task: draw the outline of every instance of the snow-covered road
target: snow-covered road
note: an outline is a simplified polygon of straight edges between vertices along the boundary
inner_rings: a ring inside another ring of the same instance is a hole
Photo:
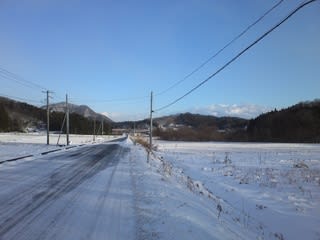
[[[109,143],[86,146],[60,153],[52,154],[34,159],[2,164],[0,170],[0,239],[106,239],[132,239],[136,234],[134,206],[134,192],[132,186],[132,172],[130,168],[128,153],[129,149],[120,142]]]

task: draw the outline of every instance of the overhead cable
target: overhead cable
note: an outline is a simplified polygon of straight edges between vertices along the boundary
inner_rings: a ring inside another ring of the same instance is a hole
[[[76,98],[72,98],[72,100],[77,102],[79,101],[83,101],[96,103],[100,103],[115,102],[119,102],[136,101],[134,102],[142,100],[145,101],[145,99],[149,98],[149,96],[142,96],[140,97],[123,98],[113,99],[104,99],[106,100],[100,99],[101,100],[97,99],[96,100],[92,99],[86,99],[88,100]]]
[[[37,101],[35,100],[29,99],[18,97],[13,96],[5,94],[0,93],[0,97],[3,97],[16,100],[23,101],[31,102],[36,103],[41,103],[41,101]]]
[[[301,4],[292,11],[287,16],[274,26],[271,28],[257,39],[244,49],[235,56],[224,65],[221,67],[219,69],[204,80],[180,97],[168,104],[153,111],[160,111],[169,107],[173,105],[193,92],[203,85],[223,70],[227,67],[242,55],[251,48],[258,43],[272,32],[281,25],[294,15],[296,13],[304,7],[318,0],[310,0]]]
[[[228,47],[236,41],[241,37],[247,32],[264,18],[271,12],[280,5],[283,1],[284,0],[280,0],[256,20],[248,26],[240,33],[236,36],[230,41],[220,49],[213,55],[210,57],[196,68],[187,75],[180,80],[161,92],[154,95],[157,95],[155,96],[161,95],[167,92],[178,85],[186,80],[190,77],[197,72],[211,61],[216,57]]]
[[[27,80],[16,74],[7,70],[0,66],[0,76],[8,80],[14,81],[26,87],[33,88],[33,89],[36,88],[43,90],[46,90],[46,88],[40,85]]]

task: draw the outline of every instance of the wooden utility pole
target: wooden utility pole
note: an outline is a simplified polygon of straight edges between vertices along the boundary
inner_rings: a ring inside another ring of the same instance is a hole
[[[95,135],[96,129],[95,131],[96,127],[96,118],[94,118],[94,122],[93,131],[93,142],[95,142]]]
[[[48,146],[50,142],[49,140],[49,136],[50,120],[50,116],[49,101],[49,93],[50,93],[47,89],[46,93],[47,97],[47,102],[46,100],[47,104],[47,144]]]
[[[68,100],[68,96],[66,93],[66,141],[67,143],[65,144],[69,145],[69,109]]]
[[[135,125],[136,125],[134,120],[133,125],[134,125],[133,128],[133,135],[135,138],[136,132],[135,134],[136,130]]]
[[[150,149],[152,149],[152,139],[153,123],[152,115],[153,113],[153,92],[151,91],[150,107],[150,126],[149,141]]]
[[[102,118],[101,123],[101,135],[104,135],[104,121]]]

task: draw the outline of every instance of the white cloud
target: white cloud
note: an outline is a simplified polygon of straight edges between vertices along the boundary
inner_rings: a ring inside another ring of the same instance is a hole
[[[272,110],[270,107],[263,106],[251,104],[244,104],[240,105],[236,104],[228,105],[230,104],[213,104],[209,106],[202,108],[195,108],[190,111],[193,112],[201,114],[212,115],[219,117],[226,116],[228,116],[239,117],[249,119],[254,118],[261,114],[269,111]]]
[[[134,121],[141,120],[147,118],[147,116],[142,114],[132,114],[128,113],[112,112],[102,112],[101,114],[105,115],[106,116],[112,120],[116,122],[127,121]]]
[[[211,115],[219,117],[227,116],[238,117],[249,119],[254,118],[261,114],[272,110],[272,108],[264,106],[257,105],[251,104],[240,104],[242,105],[234,104],[213,104],[206,107],[197,108],[193,108],[186,110],[178,112],[173,112],[166,114],[167,113],[158,114],[153,117],[160,117],[166,115],[171,115],[171,114],[187,112],[196,113],[207,115]],[[128,113],[118,112],[104,112],[102,113],[111,119],[116,122],[127,121],[135,121],[145,119],[150,117],[145,114]]]

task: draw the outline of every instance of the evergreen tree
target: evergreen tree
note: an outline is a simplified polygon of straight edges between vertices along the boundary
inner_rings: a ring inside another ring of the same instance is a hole
[[[10,118],[9,117],[6,111],[6,110],[2,104],[0,102],[0,131],[9,131]]]

